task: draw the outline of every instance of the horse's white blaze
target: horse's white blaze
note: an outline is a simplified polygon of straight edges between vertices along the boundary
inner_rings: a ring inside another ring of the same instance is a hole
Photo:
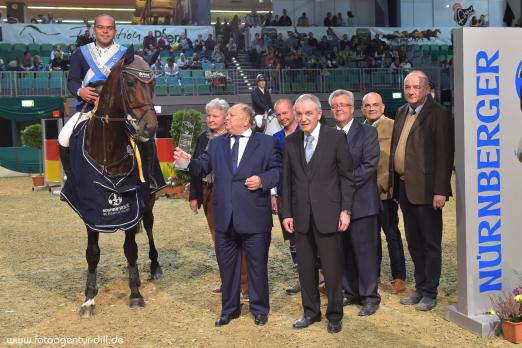
[[[95,299],[93,298],[88,300],[82,304],[82,307],[87,307],[94,306],[95,304]]]

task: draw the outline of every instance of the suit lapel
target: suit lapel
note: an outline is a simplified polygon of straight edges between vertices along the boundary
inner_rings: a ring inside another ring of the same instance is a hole
[[[354,143],[357,137],[360,133],[358,130],[360,126],[361,128],[361,124],[355,120],[353,120],[353,122],[349,130],[347,136],[346,134],[348,144],[351,145]]]
[[[227,163],[227,166],[229,170],[231,173],[232,175],[231,161],[232,163],[232,152],[230,144],[230,137],[231,136],[227,135],[223,137],[223,152],[225,163]]]
[[[245,166],[245,162],[247,162],[256,155],[253,154],[258,146],[259,142],[256,132],[252,132],[252,133],[248,140],[246,147],[239,163],[238,170],[237,168],[236,174],[240,172],[243,167]],[[229,153],[231,152],[230,150]]]
[[[410,135],[424,122],[426,118],[430,113],[432,104],[431,97],[432,96],[428,96],[426,101],[423,107],[412,126],[410,131]]]

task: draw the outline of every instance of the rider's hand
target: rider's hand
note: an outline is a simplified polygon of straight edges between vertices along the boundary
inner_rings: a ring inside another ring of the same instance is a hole
[[[80,88],[78,91],[78,95],[85,101],[89,103],[95,103],[99,97],[94,87],[83,87],[85,88]]]

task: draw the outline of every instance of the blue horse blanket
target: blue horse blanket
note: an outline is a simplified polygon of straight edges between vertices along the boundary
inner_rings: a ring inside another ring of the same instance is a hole
[[[151,194],[148,181],[141,182],[135,153],[133,152],[130,143],[128,147],[128,153],[133,159],[132,169],[123,177],[115,181],[103,175],[99,167],[90,157],[85,150],[85,136],[87,125],[87,120],[77,126],[70,139],[70,164],[71,172],[61,191],[61,195],[78,214],[87,226],[97,232],[114,232],[120,229],[125,231],[135,227],[142,219],[143,211]],[[154,177],[160,187],[165,186],[158,160],[155,154]],[[146,181],[149,177],[146,166],[143,166],[143,176]],[[138,152],[141,142],[137,142]]]

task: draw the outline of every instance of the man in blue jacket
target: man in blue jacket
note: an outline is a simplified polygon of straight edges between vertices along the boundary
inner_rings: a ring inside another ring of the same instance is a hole
[[[268,319],[269,305],[269,293],[267,268],[268,252],[271,239],[272,219],[270,191],[280,180],[282,169],[281,155],[273,137],[266,135],[252,132],[251,126],[254,115],[253,111],[247,104],[237,104],[229,109],[226,119],[226,127],[228,135],[218,137],[209,143],[207,150],[200,156],[191,160],[189,166],[190,175],[202,177],[213,171],[214,175],[215,222],[216,234],[216,252],[222,283],[222,308],[220,317],[215,322],[215,326],[223,326],[240,315],[240,287],[241,247],[245,249],[247,262],[250,303],[250,310],[254,316],[256,325],[265,325]],[[176,147],[174,159],[191,159],[191,155]]]

